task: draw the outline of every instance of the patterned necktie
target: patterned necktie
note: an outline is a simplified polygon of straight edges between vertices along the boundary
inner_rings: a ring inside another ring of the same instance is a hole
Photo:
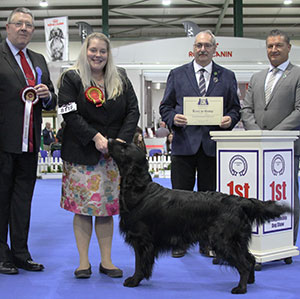
[[[29,86],[34,86],[35,84],[35,79],[32,70],[27,61],[23,52],[23,51],[20,50],[18,53],[19,54],[21,59],[21,63],[27,82]],[[33,152],[33,107],[32,107],[30,115],[29,125],[28,142],[28,150],[29,152]]]
[[[206,85],[204,75],[205,69],[200,69],[200,73],[199,86],[200,95],[201,97],[205,96],[206,92]]]
[[[28,85],[33,86],[35,85],[35,79],[32,70],[27,61],[23,52],[23,51],[20,50],[18,54],[19,54],[21,59],[21,63],[26,79],[28,83]]]
[[[278,68],[273,68],[266,86],[265,93],[265,100],[267,105],[269,101],[272,93],[274,82],[274,81],[276,77],[276,75],[279,70]]]

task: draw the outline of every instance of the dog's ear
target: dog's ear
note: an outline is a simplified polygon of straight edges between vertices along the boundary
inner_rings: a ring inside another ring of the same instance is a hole
[[[114,138],[109,138],[108,141],[108,145],[112,145],[111,146],[115,143],[118,143],[119,145],[126,144],[126,141],[123,140],[119,138],[113,139]]]
[[[53,39],[54,36],[53,29],[50,31],[49,40],[48,38],[49,41]]]
[[[58,28],[59,36],[59,37],[63,39],[64,37],[64,36],[63,32],[61,28]]]

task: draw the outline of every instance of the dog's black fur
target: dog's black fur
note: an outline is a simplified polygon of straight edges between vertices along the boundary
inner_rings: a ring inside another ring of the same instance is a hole
[[[186,248],[199,242],[201,247],[209,246],[216,254],[218,258],[227,264],[237,269],[240,275],[240,280],[238,286],[232,289],[232,293],[238,294],[247,292],[247,284],[254,283],[254,273],[255,259],[248,249],[249,242],[251,238],[252,225],[255,221],[259,224],[278,217],[285,212],[290,212],[289,208],[272,201],[263,202],[256,199],[247,199],[233,195],[229,195],[218,192],[197,192],[167,189],[153,182],[148,171],[148,164],[145,154],[136,145],[124,143],[114,140],[109,140],[108,145],[109,152],[117,164],[121,175],[120,204],[120,231],[125,237],[125,241],[135,249],[135,272],[133,276],[126,279],[123,285],[129,287],[137,287],[142,279],[151,277],[154,262],[160,253],[166,252],[176,248]]]

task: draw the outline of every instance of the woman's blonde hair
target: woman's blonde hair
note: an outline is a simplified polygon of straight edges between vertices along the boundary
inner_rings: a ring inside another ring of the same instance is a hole
[[[92,39],[97,39],[101,40],[105,42],[107,46],[107,62],[104,68],[104,78],[106,94],[109,100],[117,97],[123,93],[123,87],[121,75],[118,70],[113,61],[111,49],[110,41],[107,36],[103,34],[98,32],[94,32],[89,35],[85,40],[82,46],[78,57],[74,65],[67,70],[74,69],[80,76],[85,90],[92,85],[97,85],[92,76],[90,65],[87,59],[87,50],[89,46]]]

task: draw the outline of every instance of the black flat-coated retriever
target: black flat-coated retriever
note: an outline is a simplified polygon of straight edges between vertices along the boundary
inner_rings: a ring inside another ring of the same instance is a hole
[[[126,279],[123,286],[134,287],[139,286],[140,280],[151,278],[154,261],[162,253],[177,248],[187,248],[199,242],[201,247],[209,246],[215,252],[218,259],[232,267],[236,268],[240,275],[240,280],[237,286],[232,289],[233,294],[247,293],[247,284],[254,283],[255,277],[254,273],[255,259],[248,249],[249,242],[251,238],[252,225],[255,221],[260,224],[278,217],[282,214],[290,211],[289,207],[278,204],[273,201],[261,201],[252,198],[248,199],[219,192],[197,192],[167,189],[158,184],[153,182],[148,170],[148,162],[143,151],[135,145],[121,142],[110,139],[108,143],[109,153],[117,164],[121,175],[120,196],[120,230],[128,244],[134,248],[135,256],[135,272],[133,276]]]

